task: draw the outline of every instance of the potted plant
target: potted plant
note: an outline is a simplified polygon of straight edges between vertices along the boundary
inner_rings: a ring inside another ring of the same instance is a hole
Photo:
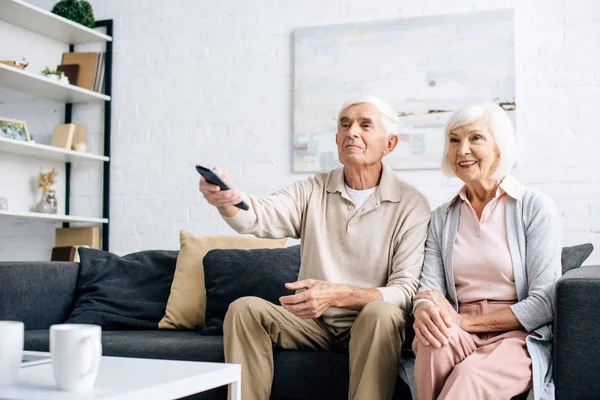
[[[82,0],[61,0],[53,7],[52,12],[60,16],[88,27],[93,28],[95,24],[95,21],[92,7],[88,1]]]
[[[53,70],[46,66],[46,68],[40,73],[48,79],[52,80],[52,81],[64,83],[68,84],[69,82],[67,77],[63,75],[63,72],[58,70]]]

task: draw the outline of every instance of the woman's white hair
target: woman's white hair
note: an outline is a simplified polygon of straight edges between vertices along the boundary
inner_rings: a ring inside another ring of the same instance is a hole
[[[365,96],[363,97],[353,98],[346,101],[342,106],[338,114],[338,123],[343,112],[352,105],[367,103],[373,105],[380,111],[381,115],[380,120],[387,136],[398,135],[398,130],[399,118],[396,111],[388,104],[379,98],[372,96]]]
[[[510,118],[506,112],[498,105],[491,103],[474,105],[460,109],[451,115],[446,124],[444,135],[444,148],[441,163],[441,170],[447,176],[455,176],[454,172],[448,160],[449,134],[453,130],[477,121],[483,121],[487,126],[493,135],[499,155],[498,163],[492,177],[495,180],[500,180],[508,174],[511,169],[515,166],[517,157],[515,131]]]

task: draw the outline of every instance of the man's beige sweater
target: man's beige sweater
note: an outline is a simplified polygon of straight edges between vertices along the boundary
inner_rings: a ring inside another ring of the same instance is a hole
[[[305,181],[299,181],[284,190],[267,197],[243,196],[251,210],[238,212],[235,217],[223,219],[234,229],[240,233],[248,233],[263,238],[300,238],[302,259],[298,280],[314,279],[366,288],[376,288],[381,292],[383,300],[398,305],[409,314],[412,306],[412,297],[417,291],[424,258],[424,248],[430,216],[430,207],[425,197],[410,185],[404,182],[384,163],[378,188],[360,209],[356,210],[345,188],[343,168],[324,173],[319,173]],[[325,323],[337,328],[346,328],[351,326],[358,313],[354,311],[330,307],[321,317]]]

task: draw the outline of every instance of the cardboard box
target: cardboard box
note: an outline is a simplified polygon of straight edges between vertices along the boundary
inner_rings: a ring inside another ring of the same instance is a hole
[[[87,125],[77,124],[75,126],[75,132],[72,143],[72,149],[74,150],[76,149],[76,145],[80,143],[85,143],[87,135]]]
[[[92,227],[61,228],[56,229],[55,247],[74,246],[88,246],[95,249],[101,249],[101,243],[100,226],[96,226]]]
[[[77,64],[64,64],[57,66],[57,71],[62,71],[65,76],[69,79],[69,84],[73,85],[77,85],[77,81],[79,73],[79,68],[81,67]]]
[[[67,53],[63,53],[62,64],[74,64],[79,65],[79,70],[76,85],[82,88],[90,90],[94,90],[99,53],[95,52],[71,52]]]
[[[51,146],[69,150],[73,149],[72,148],[76,130],[76,125],[71,123],[69,124],[65,124],[57,125],[54,129]]]
[[[65,246],[63,247],[54,247],[52,250],[50,261],[73,262],[75,260],[75,256],[77,251],[77,246]]]

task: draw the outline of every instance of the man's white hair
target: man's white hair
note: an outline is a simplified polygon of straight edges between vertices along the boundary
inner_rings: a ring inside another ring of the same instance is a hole
[[[498,105],[491,103],[474,105],[457,110],[447,121],[444,133],[444,148],[441,163],[441,170],[447,176],[455,176],[454,172],[448,160],[447,156],[449,145],[449,134],[453,130],[477,121],[483,121],[487,126],[493,135],[499,155],[499,161],[492,177],[495,180],[500,180],[506,176],[515,165],[517,154],[515,132],[512,122],[506,112]]]
[[[352,105],[367,103],[373,105],[380,111],[381,115],[380,120],[387,136],[398,135],[398,130],[399,118],[396,111],[388,104],[379,98],[372,96],[365,96],[363,97],[353,98],[346,101],[342,106],[338,114],[337,122],[339,122],[343,112]]]

